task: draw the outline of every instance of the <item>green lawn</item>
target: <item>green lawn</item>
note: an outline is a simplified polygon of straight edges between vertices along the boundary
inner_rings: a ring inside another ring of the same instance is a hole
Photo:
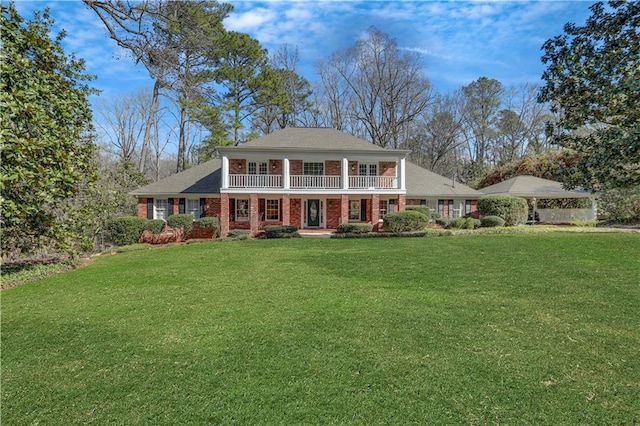
[[[260,240],[186,245],[99,257],[88,267],[2,292],[2,425],[58,424],[240,424],[244,425],[343,424],[549,424],[631,425],[640,422],[640,235],[617,233],[553,233],[545,234],[467,236],[430,238],[339,240],[327,239]]]

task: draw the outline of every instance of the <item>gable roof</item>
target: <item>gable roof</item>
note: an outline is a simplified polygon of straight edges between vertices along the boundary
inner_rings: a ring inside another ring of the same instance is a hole
[[[478,198],[484,194],[474,189],[428,170],[407,161],[406,163],[406,197],[429,197],[448,198],[459,197]]]
[[[214,159],[207,162],[188,169],[165,178],[158,181],[141,187],[131,192],[130,195],[141,196],[173,195],[180,194],[207,194],[220,193],[221,183],[221,159]]]
[[[583,190],[567,190],[563,188],[561,183],[550,180],[527,175],[521,175],[487,187],[480,189],[483,194],[510,195],[528,198],[580,198],[592,196],[590,192]]]
[[[299,152],[304,151],[370,151],[376,153],[405,153],[409,151],[401,150],[389,150],[373,144],[365,140],[332,128],[312,127],[297,128],[292,126],[236,146],[222,146],[217,148],[221,153],[259,150],[282,151],[294,150]]]

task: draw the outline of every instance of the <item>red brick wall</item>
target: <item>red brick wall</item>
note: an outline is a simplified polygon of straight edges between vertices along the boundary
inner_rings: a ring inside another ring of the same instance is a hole
[[[297,198],[290,198],[290,224],[300,227],[302,226],[302,203],[301,199]]]
[[[303,161],[301,160],[290,160],[290,175],[302,175],[303,173]]]
[[[396,174],[396,163],[394,162],[379,162],[379,172],[380,176],[395,176]],[[386,166],[386,171],[385,169]]]
[[[398,211],[404,211],[406,206],[406,199],[405,195],[399,195],[398,198]]]
[[[146,218],[147,216],[147,198],[139,198],[138,200],[137,209],[137,213],[138,217]]]
[[[325,175],[334,176],[340,176],[341,174],[341,161],[337,160],[329,160],[325,161]]]
[[[419,199],[406,199],[406,205],[409,206],[417,206],[421,205],[421,200]]]
[[[229,162],[229,174],[245,174],[247,173],[247,169],[246,160],[242,159],[230,159]]]
[[[341,197],[341,219],[340,223],[348,223],[349,219],[349,196],[345,194],[342,194]]]
[[[341,198],[336,198],[334,199],[327,199],[326,201],[327,205],[326,210],[326,227],[330,229],[336,229],[340,222],[341,214]]]
[[[348,172],[349,176],[357,176],[359,172],[358,169],[358,162],[356,161],[349,161],[348,164]]]
[[[272,159],[268,161],[268,173],[274,175],[281,175],[282,173],[282,160]]]

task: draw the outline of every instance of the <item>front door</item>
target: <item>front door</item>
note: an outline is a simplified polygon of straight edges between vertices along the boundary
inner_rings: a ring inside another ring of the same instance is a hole
[[[313,227],[314,226],[320,226],[320,200],[316,199],[311,199],[307,201],[307,226]]]

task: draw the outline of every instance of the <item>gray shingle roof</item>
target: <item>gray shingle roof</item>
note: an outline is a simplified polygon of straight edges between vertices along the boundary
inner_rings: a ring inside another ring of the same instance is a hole
[[[409,198],[418,197],[429,197],[448,198],[459,197],[478,198],[484,194],[472,188],[430,171],[410,162],[406,162],[406,184],[407,192],[406,196]]]
[[[230,151],[258,149],[288,149],[301,151],[308,150],[359,151],[367,151],[382,152],[389,151],[363,139],[353,136],[332,128],[323,128],[317,127],[313,128],[301,128],[289,127],[250,141],[238,146],[232,147],[218,147],[221,152],[226,150]]]
[[[588,191],[580,190],[565,190],[560,182],[553,181],[528,175],[521,175],[481,189],[480,190],[483,194],[510,195],[528,198],[536,197],[537,198],[579,198],[588,197],[591,195]]]
[[[139,196],[173,195],[184,194],[211,194],[220,193],[221,181],[221,161],[218,159],[214,159],[207,162],[147,185],[139,188],[131,192],[132,195]]]

